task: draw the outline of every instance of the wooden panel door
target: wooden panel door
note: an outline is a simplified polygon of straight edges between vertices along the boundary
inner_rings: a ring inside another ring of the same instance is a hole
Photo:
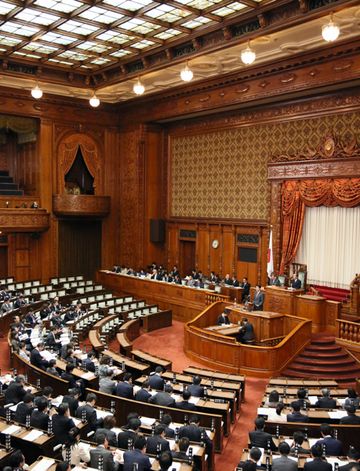
[[[6,278],[8,275],[8,253],[7,246],[0,246],[0,278]]]
[[[182,277],[191,274],[191,272],[195,267],[195,252],[196,246],[195,241],[190,241],[180,240],[180,272]]]

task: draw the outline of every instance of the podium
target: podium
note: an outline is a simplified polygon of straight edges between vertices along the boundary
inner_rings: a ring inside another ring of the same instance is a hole
[[[273,311],[284,314],[292,315],[296,315],[296,297],[304,293],[304,289],[289,289],[282,287],[270,286],[266,286],[265,291],[264,311]]]

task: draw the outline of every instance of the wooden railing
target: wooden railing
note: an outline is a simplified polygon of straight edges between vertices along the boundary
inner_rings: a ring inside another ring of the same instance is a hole
[[[220,293],[213,292],[215,293],[210,293],[206,294],[206,305],[210,305],[215,302],[219,301],[224,302],[229,302],[230,299],[229,296],[218,294]]]
[[[341,319],[337,319],[336,321],[338,325],[338,338],[348,341],[356,343],[360,343],[360,324],[358,323],[353,322]]]

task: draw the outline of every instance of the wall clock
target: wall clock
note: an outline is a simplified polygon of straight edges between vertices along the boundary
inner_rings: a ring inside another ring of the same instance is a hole
[[[216,239],[215,238],[212,242],[212,246],[215,250],[216,249],[219,247],[219,241]]]

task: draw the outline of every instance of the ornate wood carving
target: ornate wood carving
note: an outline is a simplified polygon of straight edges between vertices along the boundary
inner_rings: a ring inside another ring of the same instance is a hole
[[[8,232],[41,232],[45,231],[49,228],[50,220],[49,222],[50,214],[44,209],[22,209],[24,208],[4,209],[0,208],[0,226],[3,231]]]
[[[53,212],[59,216],[87,216],[104,217],[108,215],[110,211],[110,204],[111,198],[108,196],[80,195],[59,194],[53,196]]]
[[[296,154],[285,154],[278,156],[273,156],[268,166],[268,180],[283,180],[305,178],[325,178],[356,177],[360,175],[360,145],[353,136],[350,141],[340,141],[337,137],[327,136],[321,144],[315,148],[308,147],[304,150]]]

